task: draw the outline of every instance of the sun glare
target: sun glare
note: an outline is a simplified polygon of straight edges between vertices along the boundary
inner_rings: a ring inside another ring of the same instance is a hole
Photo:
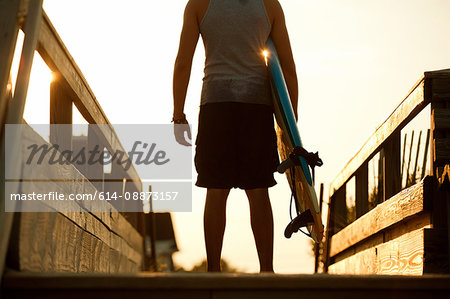
[[[268,58],[269,54],[268,50],[264,49],[262,52],[263,55],[265,60],[266,66],[268,63]]]

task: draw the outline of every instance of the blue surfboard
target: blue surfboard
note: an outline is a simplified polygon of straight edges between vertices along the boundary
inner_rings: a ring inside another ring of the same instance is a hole
[[[310,169],[304,156],[294,156],[290,155],[297,147],[304,148],[297,125],[288,90],[276,49],[271,39],[269,39],[266,44],[267,56],[267,64],[272,87],[274,110],[277,123],[278,147],[281,159],[285,161],[282,165],[291,163],[288,169],[284,169],[292,192],[293,192],[296,202],[296,206],[299,219],[303,217],[300,221],[307,222],[306,226],[313,239],[318,243],[322,239],[323,229],[318,201],[314,187]],[[310,212],[312,217],[308,217]]]

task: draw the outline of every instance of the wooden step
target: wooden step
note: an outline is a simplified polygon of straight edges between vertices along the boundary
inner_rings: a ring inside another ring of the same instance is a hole
[[[270,298],[374,298],[449,298],[450,292],[450,275],[402,276],[343,276],[323,274],[313,275],[242,274],[175,273],[151,273],[103,275],[99,274],[32,273],[16,272],[8,271],[4,277],[2,288],[2,297],[7,298],[104,298],[178,298],[207,298],[211,299],[230,298],[236,299],[245,298],[255,298],[259,299]]]

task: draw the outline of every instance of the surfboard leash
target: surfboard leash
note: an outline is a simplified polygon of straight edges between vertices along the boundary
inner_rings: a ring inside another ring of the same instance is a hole
[[[284,173],[288,169],[293,168],[296,164],[297,166],[301,165],[300,157],[303,157],[306,161],[308,165],[311,169],[312,175],[312,180],[313,186],[315,181],[315,166],[321,167],[323,164],[323,162],[316,151],[315,153],[309,152],[301,146],[295,146],[289,155],[289,157],[280,164],[277,169],[279,173]]]
[[[291,154],[293,159],[297,158],[299,161],[298,157],[300,157],[300,156],[304,158],[311,169],[312,175],[312,179],[313,185],[315,182],[315,168],[316,166],[320,167],[323,165],[323,161],[321,159],[318,154],[318,152],[312,153],[314,152],[309,152],[302,147],[300,146],[296,146]]]
[[[289,169],[290,171],[289,176],[290,174],[292,185],[292,189],[289,207],[289,213],[291,221],[288,225],[285,230],[285,237],[290,239],[292,233],[300,231],[301,232],[308,237],[312,238],[311,233],[303,231],[301,227],[309,225],[307,221],[309,221],[312,219],[311,211],[309,210],[302,212],[301,213],[298,204],[295,180],[295,165],[301,165],[300,157],[303,157],[306,161],[312,173],[312,181],[313,187],[315,182],[315,166],[323,166],[323,161],[319,158],[318,152],[314,153],[306,151],[302,146],[296,146],[289,155],[289,157],[280,164],[277,169],[279,173],[284,173]],[[294,219],[292,213],[292,203],[295,198],[295,202],[297,215]],[[297,228],[295,227],[298,225],[302,225]]]

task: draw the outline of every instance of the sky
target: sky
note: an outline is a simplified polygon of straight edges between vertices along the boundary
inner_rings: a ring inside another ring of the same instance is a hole
[[[299,128],[305,147],[311,151],[319,151],[325,166],[316,170],[316,190],[322,182],[325,186],[325,201],[328,202],[328,185],[364,142],[389,115],[425,71],[450,68],[450,0],[279,0],[284,10],[299,79]],[[186,0],[131,0],[127,1],[109,0],[44,0],[44,8],[84,75],[111,123],[116,124],[157,124],[170,122],[172,114],[172,76]],[[288,240],[284,238],[283,231],[289,220],[289,202],[290,192],[285,177],[276,174],[277,185],[270,190],[275,222],[275,240],[274,267],[277,273],[312,273],[313,263],[310,241],[298,233]],[[223,257],[234,267],[245,272],[258,272],[258,261],[250,226],[248,205],[243,190],[232,190],[228,202]],[[202,223],[205,190],[195,187],[193,191],[193,211],[189,213],[173,213],[175,232],[180,251],[174,255],[176,265],[189,269],[205,258]],[[48,85],[51,77],[40,59],[36,57],[32,72],[25,118],[29,123],[48,123]],[[194,59],[185,112],[194,129],[195,137],[203,72],[204,56],[202,41],[199,41]],[[74,114],[74,122],[82,122],[81,117]]]

